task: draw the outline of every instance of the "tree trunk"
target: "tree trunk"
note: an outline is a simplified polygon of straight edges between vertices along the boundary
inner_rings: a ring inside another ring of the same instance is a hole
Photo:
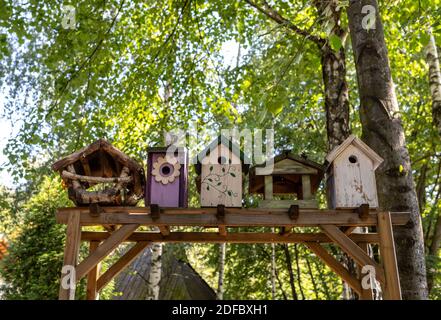
[[[219,246],[219,274],[218,281],[217,296],[217,300],[223,300],[224,288],[223,284],[224,278],[225,261],[226,255],[226,243],[221,243]]]
[[[275,252],[275,243],[271,243],[271,250],[272,248],[271,255],[271,286],[272,300],[275,300],[276,289],[275,285],[276,279],[276,271]]]
[[[160,287],[159,283],[161,279],[162,259],[162,243],[154,243],[151,248],[152,252],[151,261],[151,267],[147,283],[147,289],[146,300],[158,300]]]
[[[432,100],[432,113],[433,121],[441,137],[441,73],[440,68],[439,57],[435,39],[430,29],[428,32],[430,37],[429,45],[426,48],[426,59],[429,66],[429,81]]]
[[[297,292],[296,291],[295,287],[293,270],[292,265],[292,261],[288,246],[287,244],[284,244],[282,245],[285,256],[285,259],[288,271],[289,276],[290,284],[292,295],[293,300],[298,300]]]
[[[325,45],[319,44],[321,56],[322,75],[324,86],[325,108],[326,114],[328,149],[331,150],[340,144],[350,135],[349,114],[349,100],[348,87],[346,79],[346,63],[345,50],[343,46],[337,51],[332,48],[328,41]],[[327,39],[337,36],[343,45],[347,34],[341,26],[341,10],[337,10],[338,1],[334,0],[328,1],[314,1],[314,2],[323,24],[332,26]]]
[[[402,293],[403,299],[427,299],[427,287],[423,235],[417,197],[411,169],[409,154],[405,144],[404,130],[401,122],[397,100],[392,79],[382,25],[376,0],[350,0],[347,10],[358,81],[358,87],[361,105],[360,114],[363,130],[363,140],[379,154],[385,161],[376,171],[379,201],[381,209],[393,211],[409,211],[411,215],[410,222],[405,226],[394,227],[398,263],[401,282]],[[361,11],[374,8],[374,29],[368,29],[366,22],[368,18],[367,14]]]
[[[305,301],[305,296],[304,294],[302,285],[301,280],[301,271],[299,261],[299,257],[297,244],[294,244],[294,248],[296,264],[297,280],[299,288],[300,293],[303,301],[304,299]]]
[[[316,283],[315,278],[313,273],[311,264],[308,256],[305,256],[306,263],[307,265],[308,273],[310,277],[312,283],[313,289],[316,299],[317,300],[319,300],[319,292]]]

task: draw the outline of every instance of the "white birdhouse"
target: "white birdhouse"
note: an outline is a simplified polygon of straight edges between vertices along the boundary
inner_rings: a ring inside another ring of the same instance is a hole
[[[221,135],[202,151],[197,157],[197,161],[195,167],[198,175],[197,180],[198,189],[200,190],[201,207],[213,207],[219,205],[223,205],[227,207],[242,207],[242,191],[243,175],[248,172],[250,160],[245,156],[238,146],[225,136]]]
[[[329,164],[327,171],[327,188],[328,204],[331,209],[342,208],[356,208],[363,204],[367,204],[373,208],[377,208],[378,204],[375,171],[384,160],[367,145],[354,135],[350,135],[342,144],[335,148],[327,155],[326,159]]]

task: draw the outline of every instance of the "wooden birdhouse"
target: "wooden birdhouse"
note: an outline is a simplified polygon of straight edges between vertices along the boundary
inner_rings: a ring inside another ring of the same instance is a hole
[[[248,173],[250,160],[246,156],[234,142],[222,135],[217,138],[197,156],[195,167],[198,176],[196,181],[200,192],[201,207],[213,207],[219,205],[223,205],[227,207],[242,207],[242,191],[243,175]]]
[[[259,201],[259,207],[266,208],[288,208],[292,205],[297,205],[303,208],[317,208],[318,206],[315,196],[323,176],[324,170],[323,166],[304,157],[294,155],[289,151],[283,151],[281,154],[262,164],[254,166],[250,169],[249,184],[249,190],[251,194],[263,194],[265,200]]]
[[[104,139],[99,139],[90,145],[58,161],[52,165],[52,169],[60,173],[64,184],[68,189],[69,198],[78,206],[84,206],[92,204],[107,205],[122,205],[127,206],[136,205],[139,200],[143,198],[145,181],[144,171],[142,166],[119,150],[114,147]]]
[[[1,234],[0,235],[0,261],[6,256],[8,249],[8,243],[5,237]]]
[[[375,171],[379,165],[383,162],[383,159],[378,155],[367,145],[354,135],[350,135],[344,142],[329,153],[325,159],[328,163],[327,176],[327,188],[328,204],[330,208],[356,208],[363,204],[367,204],[374,208],[378,207],[378,201],[375,175]]]
[[[146,205],[155,204],[162,207],[187,207],[188,177],[188,158],[187,153],[184,148],[176,148],[176,151],[167,152],[167,147],[148,148],[146,193],[145,202]]]

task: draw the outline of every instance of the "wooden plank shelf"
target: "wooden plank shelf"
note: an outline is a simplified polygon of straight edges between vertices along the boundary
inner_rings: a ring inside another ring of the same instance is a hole
[[[361,279],[354,276],[320,245],[328,243],[336,245],[353,258],[360,268],[368,264],[375,268],[377,278],[380,282],[386,299],[400,300],[401,296],[393,236],[393,225],[406,225],[411,217],[408,212],[384,212],[364,206],[359,208],[331,210],[307,209],[292,206],[288,208],[227,208],[222,206],[211,208],[162,208],[155,205],[147,207],[102,207],[98,206],[67,208],[60,208],[55,215],[58,223],[67,224],[67,234],[64,265],[75,266],[76,282],[87,275],[88,281],[87,299],[95,299],[99,291],[120,272],[149,244],[154,242],[179,243],[302,243],[310,249],[355,290],[362,299],[373,299],[364,293],[369,290],[362,287]],[[99,276],[99,263],[123,242],[134,242],[132,249],[118,260],[105,274]],[[280,227],[283,232],[237,232],[237,227]],[[75,298],[75,286],[64,287],[63,274],[58,298],[65,300]],[[378,264],[374,259],[366,254],[367,244],[379,244],[382,264]],[[90,242],[90,255],[78,264],[78,250],[80,241]],[[218,228],[218,232],[206,231],[173,231],[174,226]],[[83,231],[82,226],[91,226],[112,227],[110,232]],[[293,232],[293,227],[319,227],[323,232]],[[354,233],[355,227],[369,227],[375,226],[378,233]],[[137,231],[140,226],[155,227],[156,232]]]

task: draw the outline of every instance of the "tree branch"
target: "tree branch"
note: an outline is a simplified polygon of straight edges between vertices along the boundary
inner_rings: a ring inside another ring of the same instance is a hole
[[[283,25],[297,34],[306,38],[314,42],[318,45],[321,46],[325,45],[326,41],[323,38],[312,35],[309,31],[300,28],[294,24],[289,20],[283,17],[275,10],[270,6],[266,0],[261,1],[263,2],[262,7],[255,2],[250,0],[246,0],[244,1],[280,25]]]

